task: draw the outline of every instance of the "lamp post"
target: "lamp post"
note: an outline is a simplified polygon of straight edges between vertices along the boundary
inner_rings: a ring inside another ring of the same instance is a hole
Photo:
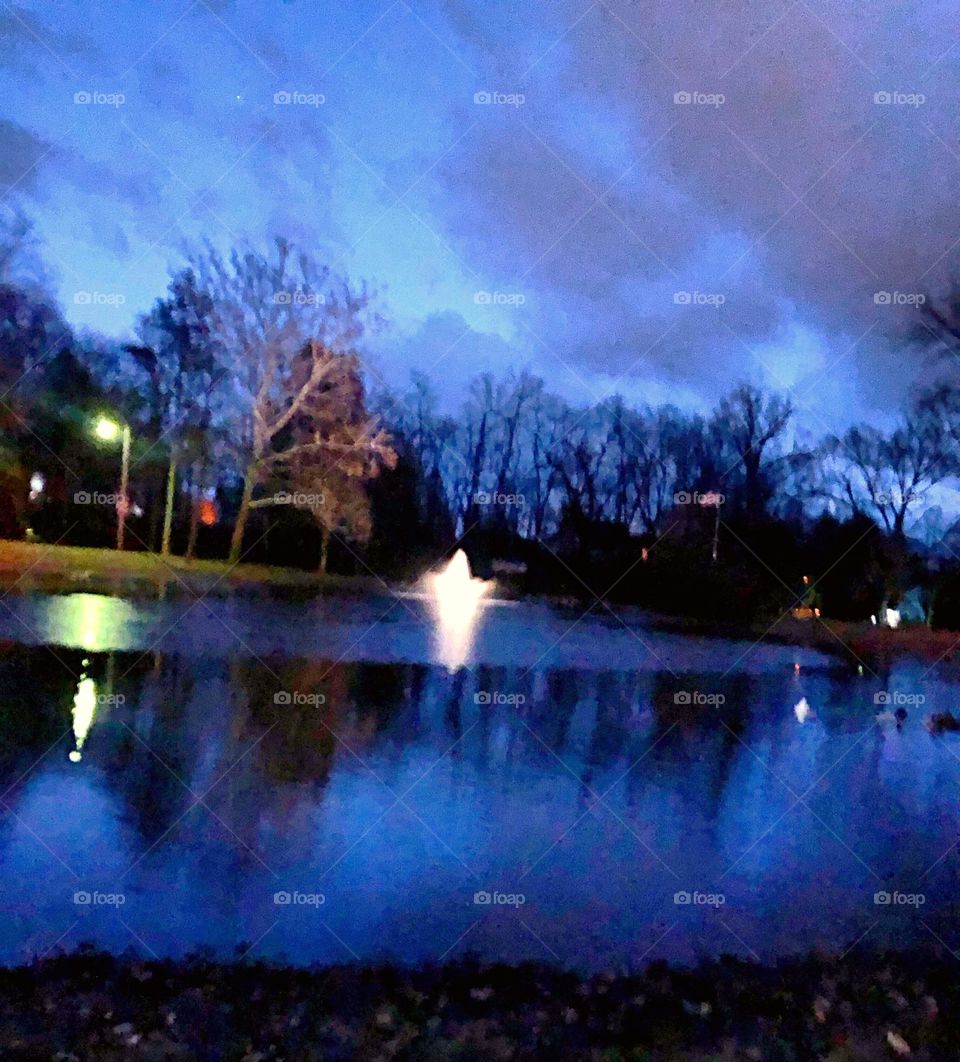
[[[117,522],[116,549],[121,552],[124,547],[125,525],[129,507],[128,490],[131,435],[129,424],[125,423],[121,424],[105,416],[100,416],[95,424],[94,430],[97,437],[104,441],[112,441],[121,435],[122,445],[121,476],[120,490],[117,501]]]
[[[715,507],[715,516],[712,543],[711,556],[712,562],[716,563],[718,559],[718,551],[720,516],[720,505],[723,504],[724,496],[718,492],[711,491],[699,496],[699,501],[702,507]]]

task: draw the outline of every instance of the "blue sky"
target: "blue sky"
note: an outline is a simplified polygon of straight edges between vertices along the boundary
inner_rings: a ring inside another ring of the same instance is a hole
[[[190,244],[292,236],[336,268],[377,287],[390,327],[369,342],[371,375],[396,382],[412,367],[428,371],[452,401],[475,371],[530,367],[573,400],[589,400],[616,388],[639,400],[705,405],[743,378],[790,390],[814,434],[859,416],[879,419],[926,367],[903,343],[912,308],[876,304],[876,292],[936,292],[955,269],[958,51],[950,49],[958,12],[940,0],[883,5],[777,0],[761,7],[627,0],[485,3],[196,0],[2,6],[0,49],[6,90],[0,102],[0,186],[4,210],[21,209],[35,220],[56,293],[71,323],[115,335],[128,334]],[[77,291],[114,296],[76,302]]]

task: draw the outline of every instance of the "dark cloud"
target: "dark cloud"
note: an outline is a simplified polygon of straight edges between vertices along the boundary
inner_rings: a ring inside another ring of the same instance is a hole
[[[485,332],[472,327],[459,313],[448,311],[430,315],[418,328],[410,333],[389,335],[364,357],[377,383],[384,382],[393,386],[405,387],[411,366],[427,373],[434,379],[461,389],[479,372],[488,371],[496,375],[520,368],[524,361],[515,347],[493,332]]]
[[[876,293],[934,291],[956,271],[954,191],[960,167],[960,77],[951,51],[957,12],[942,0],[867,7],[858,0],[727,0],[707,8],[690,0],[541,0],[429,2],[409,7],[361,0],[341,11],[299,2],[271,6],[240,0],[174,12],[142,6],[46,20],[18,9],[0,8],[0,56],[12,69],[18,108],[0,127],[0,180],[43,206],[40,229],[53,236],[51,256],[82,270],[87,246],[109,276],[117,259],[149,260],[136,279],[146,293],[158,284],[156,257],[207,234],[219,243],[282,232],[389,290],[385,308],[406,333],[383,343],[389,361],[426,369],[450,345],[441,382],[480,369],[531,364],[601,390],[619,384],[633,395],[668,391],[709,401],[744,376],[794,388],[819,400],[826,390],[842,416],[899,396],[920,363],[903,352],[910,311],[875,302]],[[70,102],[76,89],[126,92],[124,107],[75,109]],[[324,93],[323,106],[277,106],[275,92]],[[482,289],[509,300],[480,313],[471,299]],[[523,104],[473,102],[483,92],[524,95]],[[900,102],[875,103],[877,93],[901,93]],[[696,103],[677,103],[677,93],[700,94]]]
[[[32,12],[20,6],[4,4],[0,9],[0,61],[5,66],[18,66],[24,69],[33,67],[37,58],[44,59],[46,64],[59,62],[63,71],[67,72],[74,60],[101,60],[104,54],[100,45],[88,35],[69,31],[60,24],[41,20]]]
[[[86,195],[106,195],[114,201],[120,200],[134,208],[141,208],[157,202],[162,195],[164,186],[163,174],[158,172],[156,167],[151,168],[142,163],[123,172],[107,164],[71,151],[61,153],[61,161],[57,168],[57,175]]]
[[[0,189],[4,198],[15,194],[19,197],[35,191],[42,171],[42,165],[53,153],[55,147],[34,133],[11,121],[0,119]]]
[[[898,310],[876,305],[875,292],[935,290],[951,270],[957,239],[954,196],[960,164],[956,102],[960,85],[954,63],[939,60],[950,47],[946,29],[955,19],[944,4],[865,8],[858,4],[727,3],[707,9],[688,3],[609,0],[583,16],[583,5],[561,0],[549,8],[530,2],[513,6],[524,40],[539,25],[545,56],[525,78],[520,65],[505,73],[504,52],[476,5],[460,5],[452,21],[472,55],[487,55],[483,69],[501,90],[525,92],[523,107],[477,107],[480,127],[442,167],[443,191],[437,201],[464,257],[500,284],[521,277],[538,295],[528,300],[532,328],[576,361],[604,371],[667,371],[689,381],[711,368],[705,392],[755,368],[746,350],[783,342],[788,363],[796,324],[817,334],[838,354],[873,324],[870,346],[851,361],[861,369],[858,384],[877,398],[888,393],[892,368],[906,321]],[[675,291],[723,294],[720,311],[695,313],[672,301]],[[677,92],[723,95],[723,103],[677,104]],[[923,97],[923,102],[875,103],[875,93]],[[625,158],[629,167],[606,197],[603,190],[619,177],[610,159]],[[579,125],[594,129],[594,145],[585,151]],[[900,371],[892,382],[894,391],[910,376]]]

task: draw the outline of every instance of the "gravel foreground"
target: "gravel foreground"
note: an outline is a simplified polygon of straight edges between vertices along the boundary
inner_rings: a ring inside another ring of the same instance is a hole
[[[0,971],[0,1058],[49,1060],[190,1059],[212,1060],[475,1059],[705,1060],[710,1059],[795,1060],[956,1059],[960,1057],[959,982],[957,960],[907,954],[838,959],[811,957],[769,967],[724,959],[689,971],[658,964],[637,975],[608,974],[587,978],[546,966],[486,966],[473,962],[417,969],[353,966],[309,970],[247,963],[217,963],[205,959],[147,962],[85,952]]]

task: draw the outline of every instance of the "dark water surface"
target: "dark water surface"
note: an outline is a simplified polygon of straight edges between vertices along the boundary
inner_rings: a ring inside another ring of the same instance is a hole
[[[383,619],[382,608],[327,603],[295,610],[233,605],[220,615],[78,596],[16,601],[0,620],[0,753],[0,961],[10,962],[88,941],[118,951],[178,955],[201,948],[302,962],[386,958],[410,962],[476,953],[491,960],[554,959],[586,969],[730,952],[767,958],[819,946],[835,951],[881,944],[960,943],[957,900],[960,875],[960,737],[933,737],[922,724],[929,712],[959,708],[956,683],[915,663],[876,675],[793,650],[631,631],[609,616],[565,617],[522,606],[485,616],[467,667],[452,671],[436,663],[429,620],[415,601]],[[907,704],[903,729],[875,716],[879,691]]]

